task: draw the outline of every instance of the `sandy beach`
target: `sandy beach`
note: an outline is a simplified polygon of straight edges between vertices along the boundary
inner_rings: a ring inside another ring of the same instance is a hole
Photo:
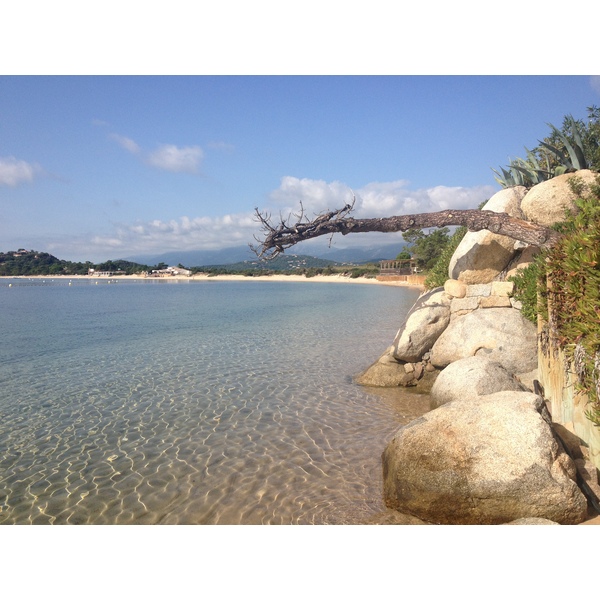
[[[0,279],[17,279],[26,280],[30,279],[55,280],[80,280],[85,279],[103,281],[125,280],[129,281],[140,280],[154,280],[159,279],[169,281],[250,281],[295,282],[341,283],[394,286],[399,287],[415,287],[424,289],[423,285],[399,281],[381,281],[374,278],[359,277],[353,278],[341,274],[331,275],[317,275],[310,277],[302,275],[289,275],[279,274],[255,276],[235,275],[211,275],[199,273],[192,276],[177,275],[161,278],[147,277],[136,275],[94,276],[82,275],[52,275],[18,276],[10,277],[0,276]]]

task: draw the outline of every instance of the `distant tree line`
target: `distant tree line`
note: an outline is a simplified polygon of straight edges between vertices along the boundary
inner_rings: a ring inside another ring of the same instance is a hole
[[[224,265],[218,266],[196,267],[191,268],[193,274],[204,273],[210,276],[225,275],[240,275],[251,277],[280,274],[286,274],[303,275],[309,278],[318,275],[333,275],[340,274],[348,276],[352,278],[362,277],[373,278],[379,274],[379,266],[372,263],[368,263],[360,266],[338,265],[330,265],[318,267],[310,267],[279,269],[270,269],[263,266],[240,267],[235,265]]]
[[[150,270],[155,268],[124,260],[108,261],[96,264],[89,261],[83,262],[73,262],[59,259],[49,253],[39,252],[32,250],[28,251],[21,249],[16,251],[0,252],[0,276],[23,276],[46,275],[87,275],[90,268],[99,271],[122,271],[129,275]]]
[[[84,262],[73,262],[59,259],[48,253],[21,249],[16,251],[0,252],[0,276],[12,277],[16,276],[55,275],[87,275],[90,269],[113,272],[120,271],[128,275],[166,269],[168,265],[164,262],[151,266],[124,260],[111,260],[100,263]],[[191,268],[192,273],[208,273],[209,275],[238,274],[251,277],[281,273],[304,275],[310,277],[317,275],[343,274],[354,278],[363,276],[374,277],[379,273],[379,266],[371,263],[360,265],[342,265],[329,261],[301,255],[294,255],[294,260],[284,259],[267,263],[257,261],[252,263],[248,261],[229,265],[201,266]]]

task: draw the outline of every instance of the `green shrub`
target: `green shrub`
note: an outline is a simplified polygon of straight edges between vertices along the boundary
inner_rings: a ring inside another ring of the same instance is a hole
[[[463,239],[467,232],[467,227],[458,227],[441,252],[437,260],[426,276],[425,285],[427,289],[443,286],[448,277],[449,264],[452,257],[461,240]]]
[[[514,298],[523,302],[522,314],[535,323],[539,314],[545,321],[551,321],[552,339],[564,353],[573,367],[577,388],[589,398],[587,418],[596,425],[600,427],[600,177],[590,188],[590,193],[584,194],[581,181],[574,177],[571,186],[573,191],[581,196],[575,202],[577,209],[576,214],[567,214],[566,220],[554,227],[564,235],[555,246],[539,254],[531,265],[512,278],[515,284]],[[548,300],[552,310],[548,316]]]
[[[534,261],[524,269],[519,270],[516,274],[508,279],[514,283],[513,298],[522,304],[521,312],[523,316],[533,323],[537,325],[538,318],[539,313],[545,321],[547,319],[546,285],[545,268],[543,263],[545,254],[543,253],[537,255]]]

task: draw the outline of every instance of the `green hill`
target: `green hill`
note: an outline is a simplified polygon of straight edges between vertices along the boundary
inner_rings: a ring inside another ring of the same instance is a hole
[[[0,276],[22,276],[45,275],[87,275],[90,268],[100,271],[121,271],[130,274],[148,270],[149,266],[122,260],[94,264],[88,261],[84,263],[61,260],[48,253],[29,250],[21,249],[0,254]]]
[[[194,271],[205,271],[212,272],[217,271],[225,273],[242,272],[268,272],[301,271],[307,269],[333,267],[341,264],[334,261],[316,258],[311,256],[290,254],[288,255],[281,255],[269,261],[245,261],[229,264],[199,266],[201,267],[194,267]]]

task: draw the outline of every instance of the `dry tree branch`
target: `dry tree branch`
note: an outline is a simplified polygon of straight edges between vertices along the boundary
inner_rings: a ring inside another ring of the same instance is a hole
[[[260,246],[249,246],[260,259],[272,259],[299,242],[325,235],[339,233],[346,235],[350,233],[406,231],[413,228],[421,229],[425,228],[451,226],[465,226],[471,231],[485,230],[542,248],[552,247],[558,240],[561,235],[549,228],[502,213],[498,213],[486,210],[448,210],[437,212],[369,219],[355,219],[348,216],[354,206],[354,201],[342,208],[317,215],[313,220],[308,220],[305,215],[303,206],[295,224],[290,226],[283,218],[276,226],[271,221],[270,213],[262,213],[256,208],[256,217],[261,226],[264,237],[254,237]]]

